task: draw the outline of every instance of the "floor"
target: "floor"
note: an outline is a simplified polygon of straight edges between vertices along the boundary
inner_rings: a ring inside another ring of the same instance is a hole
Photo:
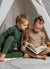
[[[44,60],[32,58],[19,58],[9,61],[4,62],[0,62],[0,69],[50,69],[50,57],[47,57],[47,60]]]

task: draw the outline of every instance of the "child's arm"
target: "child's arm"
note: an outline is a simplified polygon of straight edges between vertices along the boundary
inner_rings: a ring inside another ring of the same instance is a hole
[[[44,43],[43,46],[47,46],[48,45]]]
[[[41,45],[46,46],[47,46],[45,43],[45,33],[43,33],[41,40]]]
[[[28,42],[25,42],[25,45],[26,47],[30,45]]]
[[[7,36],[8,36],[13,33],[13,27],[9,28],[6,32],[2,33],[2,35],[0,35],[0,46],[1,48],[2,44]]]

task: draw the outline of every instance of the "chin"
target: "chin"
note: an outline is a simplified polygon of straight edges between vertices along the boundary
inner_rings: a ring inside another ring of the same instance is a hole
[[[37,33],[40,33],[36,31],[34,31]]]

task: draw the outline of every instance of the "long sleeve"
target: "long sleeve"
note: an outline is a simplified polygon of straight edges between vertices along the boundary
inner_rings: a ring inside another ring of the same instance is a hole
[[[22,34],[18,42],[17,43],[17,49],[21,51],[22,41]]]
[[[45,42],[45,36],[44,32],[42,36],[41,42],[42,46]]]
[[[6,32],[2,33],[2,35],[0,35],[0,46],[1,48],[2,44],[7,36],[13,33],[13,27],[9,28]]]
[[[20,50],[21,48],[21,41],[20,39],[17,43],[17,49]]]

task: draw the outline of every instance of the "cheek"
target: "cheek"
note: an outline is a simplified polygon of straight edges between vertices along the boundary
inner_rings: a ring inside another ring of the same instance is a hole
[[[27,28],[27,26],[24,27]]]
[[[26,26],[22,26],[22,29],[26,28],[24,27]]]
[[[21,28],[23,28],[23,25],[21,25]]]

